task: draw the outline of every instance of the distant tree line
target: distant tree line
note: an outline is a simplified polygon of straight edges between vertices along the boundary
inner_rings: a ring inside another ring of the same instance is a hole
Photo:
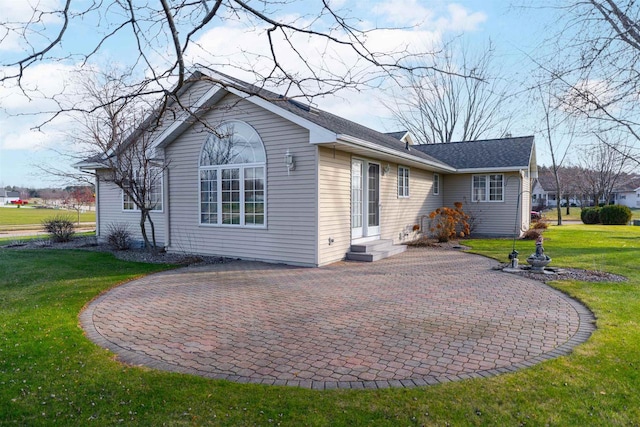
[[[37,199],[41,199],[44,205],[57,205],[75,208],[79,206],[85,206],[93,204],[95,200],[94,196],[95,192],[93,186],[87,185],[81,185],[71,186],[56,188],[49,187],[41,188],[31,188],[19,186],[5,186],[4,190],[9,191],[18,192],[22,200]]]

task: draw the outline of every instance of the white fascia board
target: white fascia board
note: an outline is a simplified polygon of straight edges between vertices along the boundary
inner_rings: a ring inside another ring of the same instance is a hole
[[[518,172],[522,170],[527,170],[529,167],[525,165],[523,166],[497,167],[487,168],[475,168],[457,169],[456,172],[461,174],[464,173],[479,173],[502,172]]]
[[[104,164],[97,162],[79,162],[72,165],[73,168],[81,170],[89,170],[104,169],[108,167]]]
[[[198,110],[206,106],[214,99],[215,95],[224,89],[219,84],[215,84],[190,107],[190,113],[184,112],[166,129],[154,141],[153,146],[160,148],[164,148],[170,143],[187,127],[191,124],[188,121],[192,114],[196,114]]]
[[[310,131],[310,143],[315,144],[335,142],[338,136],[336,133],[303,118],[291,112],[277,106],[267,100],[257,96],[248,94],[232,87],[227,87],[226,90],[231,93],[281,117]]]
[[[407,153],[402,153],[392,149],[364,140],[347,135],[342,134],[338,135],[338,140],[354,146],[389,155],[402,159],[422,164],[443,172],[456,172],[456,169],[445,164],[432,162],[423,158],[417,157]]]

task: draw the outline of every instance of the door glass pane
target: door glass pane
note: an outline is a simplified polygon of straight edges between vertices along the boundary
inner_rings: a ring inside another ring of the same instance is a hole
[[[368,173],[368,226],[372,227],[379,226],[379,174],[380,166],[376,164],[369,164]]]
[[[362,227],[362,221],[363,209],[362,200],[363,196],[362,192],[363,188],[362,175],[362,162],[358,161],[353,161],[352,166],[352,189],[351,193],[352,197],[352,228],[358,228]]]

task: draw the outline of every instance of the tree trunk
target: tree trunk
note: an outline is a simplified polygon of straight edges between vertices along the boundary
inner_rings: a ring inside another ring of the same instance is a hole
[[[146,209],[141,209],[140,226],[141,232],[143,239],[145,248],[147,249],[151,249],[151,244],[149,240],[147,235],[145,223],[149,215]]]

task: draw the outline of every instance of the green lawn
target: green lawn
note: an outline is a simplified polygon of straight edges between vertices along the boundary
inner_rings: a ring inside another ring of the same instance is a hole
[[[23,207],[19,208],[12,206],[0,207],[0,230],[6,230],[20,228],[32,225],[39,227],[43,220],[59,215],[67,215],[75,221],[79,219],[76,211],[45,209],[38,209],[31,207]],[[96,219],[95,212],[80,213],[80,222],[95,222]]]
[[[0,424],[35,425],[164,425],[225,425],[348,426],[367,425],[408,426],[433,425],[543,425],[568,426],[637,425],[640,418],[640,268],[640,227],[604,226],[562,226],[547,230],[545,248],[554,265],[601,269],[629,276],[629,283],[597,283],[563,282],[554,286],[584,301],[596,313],[598,330],[571,354],[518,372],[485,379],[463,381],[424,388],[363,391],[323,391],[232,383],[121,365],[113,359],[113,355],[88,341],[78,326],[78,313],[91,299],[115,285],[165,267],[119,261],[105,253],[54,250],[24,251],[0,250],[0,356]],[[512,245],[511,240],[471,240],[474,251],[506,261]],[[531,241],[517,243],[523,258],[535,249]]]

